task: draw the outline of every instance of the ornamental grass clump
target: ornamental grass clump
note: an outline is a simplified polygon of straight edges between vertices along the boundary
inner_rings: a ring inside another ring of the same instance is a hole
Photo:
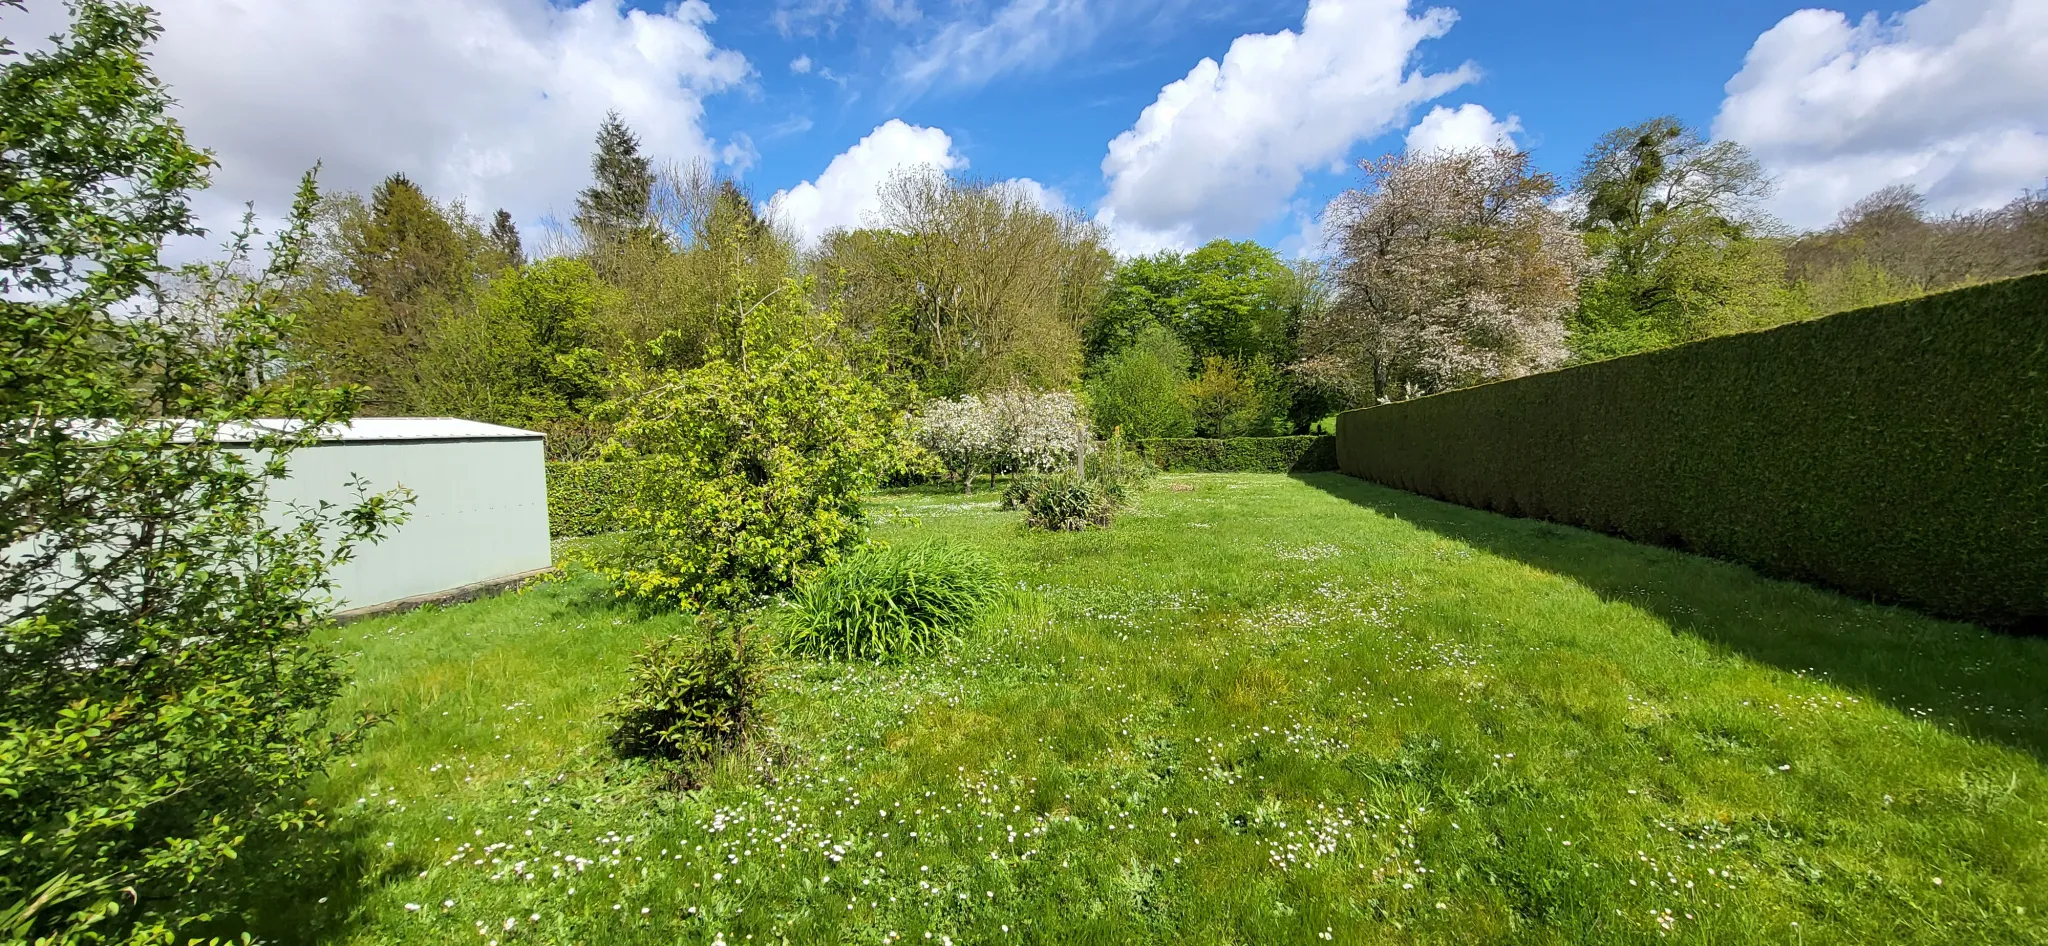
[[[911,546],[863,549],[821,571],[798,589],[788,646],[796,653],[837,659],[878,661],[930,653],[956,639],[999,594],[996,568],[977,551],[960,546],[926,543]]]

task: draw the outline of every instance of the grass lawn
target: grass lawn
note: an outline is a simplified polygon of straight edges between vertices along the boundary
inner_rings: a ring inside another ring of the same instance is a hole
[[[947,658],[902,667],[783,661],[776,670],[768,748],[724,765],[702,791],[680,794],[606,752],[598,713],[642,639],[688,626],[686,617],[636,615],[584,578],[482,602],[356,624],[336,632],[359,662],[354,704],[391,713],[356,761],[320,789],[341,811],[342,870],[307,888],[279,889],[270,938],[333,943],[1308,943],[2042,943],[2048,934],[2048,641],[2011,638],[1758,577],[1739,567],[1429,501],[1333,474],[1164,476],[1111,531],[1033,535],[986,497],[896,491],[874,500],[880,539],[940,537],[982,546],[1005,564],[1012,597]]]

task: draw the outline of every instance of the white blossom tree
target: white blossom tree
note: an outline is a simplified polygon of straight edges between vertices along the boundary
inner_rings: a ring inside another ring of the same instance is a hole
[[[1299,374],[1337,384],[1384,401],[1525,374],[1556,365],[1564,359],[1564,321],[1587,265],[1583,243],[1564,215],[1550,205],[1560,189],[1553,177],[1532,170],[1528,153],[1500,148],[1382,158],[1361,163],[1367,184],[1337,197],[1325,214],[1337,251],[1337,301],[1304,324]]]
[[[1089,434],[1078,400],[1067,392],[1042,393],[1019,389],[928,402],[919,414],[915,428],[917,441],[939,458],[948,471],[961,480],[964,491],[971,492],[974,480],[982,473],[1046,472],[1074,462],[1077,452],[1085,449]]]

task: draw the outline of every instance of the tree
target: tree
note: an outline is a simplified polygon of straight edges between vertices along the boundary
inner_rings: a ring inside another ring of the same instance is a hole
[[[641,461],[632,494],[617,515],[623,532],[617,554],[599,568],[622,594],[703,609],[737,608],[788,589],[806,570],[832,562],[863,533],[862,499],[896,463],[895,418],[884,392],[861,376],[838,350],[836,317],[808,305],[808,287],[794,281],[729,315],[737,331],[698,368],[637,371],[623,377],[613,409],[619,414],[612,459]]]
[[[499,262],[488,238],[458,203],[442,206],[401,173],[382,180],[367,201],[354,194],[337,194],[323,200],[308,250],[308,263],[293,302],[295,310],[293,360],[301,369],[328,382],[361,387],[365,410],[383,415],[419,412],[428,354],[445,322],[472,308],[475,294]]]
[[[648,366],[687,368],[702,364],[715,344],[731,344],[729,313],[738,312],[783,284],[798,264],[792,239],[758,216],[742,188],[701,162],[664,166],[655,175],[649,219],[653,237],[642,240],[617,240],[583,247],[583,256],[621,293],[612,314],[616,337],[628,345],[617,357]]]
[[[1263,354],[1244,362],[1213,355],[1204,358],[1200,372],[1184,385],[1185,399],[1192,414],[1196,436],[1218,438],[1274,435],[1283,422],[1285,393],[1278,374],[1269,359]]]
[[[1292,273],[1273,251],[1255,242],[1218,239],[1186,255],[1169,251],[1127,260],[1117,266],[1099,308],[1087,327],[1086,340],[1091,362],[1109,356],[1136,337],[1146,324],[1158,324],[1174,332],[1198,360],[1214,355],[1244,362],[1261,354],[1287,361],[1291,356],[1287,331]]]
[[[510,268],[523,267],[527,262],[518,228],[509,211],[501,208],[496,212],[489,234],[490,242],[502,259],[504,266]]]
[[[958,179],[928,166],[895,173],[883,186],[873,229],[828,235],[818,263],[826,293],[844,307],[854,330],[889,344],[888,361],[929,393],[947,396],[1019,386],[1044,389],[1072,387],[1081,368],[1080,329],[1095,307],[1112,262],[1099,227],[1072,213],[1046,211],[1029,193],[1013,185]]]
[[[460,415],[483,421],[552,431],[565,422],[583,421],[604,400],[610,366],[607,354],[605,314],[616,306],[619,291],[605,284],[585,261],[567,258],[552,258],[498,274],[480,294],[475,305],[443,322],[424,351],[418,405],[428,412]]]
[[[574,222],[588,244],[599,245],[637,234],[647,235],[650,207],[655,179],[650,159],[640,154],[640,141],[614,110],[608,112],[596,136],[596,149],[592,159],[593,184],[580,193]]]
[[[1528,154],[1503,148],[1387,158],[1362,163],[1367,185],[1338,196],[1327,212],[1327,223],[1339,236],[1338,299],[1303,328],[1301,374],[1385,400],[1525,374],[1556,364],[1562,359],[1563,313],[1572,305],[1585,261],[1582,243],[1550,203],[1558,188],[1550,176],[1532,171]]]
[[[1185,391],[1191,359],[1186,345],[1164,327],[1155,324],[1144,327],[1132,342],[1100,364],[1086,386],[1087,398],[1096,430],[1107,433],[1119,430],[1131,438],[1162,438],[1185,437],[1194,433],[1194,419]]]
[[[1926,212],[1924,198],[1910,186],[1894,185],[1874,192],[1844,210],[1830,227],[1795,240],[1787,249],[1788,273],[1814,314],[1826,314],[1906,298],[1978,282],[2018,276],[2048,268],[2048,194],[2028,190],[2001,208],[1933,217]]]
[[[147,67],[145,48],[160,32],[142,5],[75,0],[70,31],[44,50],[19,56],[0,47],[0,296],[0,545],[0,826],[0,935],[13,942],[166,944],[231,923],[234,896],[290,865],[245,866],[249,854],[322,823],[298,787],[349,748],[359,727],[330,728],[329,705],[346,680],[335,653],[310,639],[326,614],[330,569],[395,521],[398,496],[281,514],[267,495],[294,452],[317,441],[321,427],[350,418],[349,393],[273,374],[290,321],[280,305],[317,197],[309,174],[265,266],[252,272],[248,220],[219,265],[194,267],[174,282],[161,259],[165,240],[199,234],[185,195],[204,185],[211,162],[165,114],[171,100]],[[259,416],[287,422],[252,428]]]
[[[1763,239],[1779,227],[1760,207],[1773,188],[1753,154],[1736,142],[1710,142],[1673,118],[1665,117],[1608,132],[1584,159],[1575,193],[1586,209],[1581,222],[1590,254],[1603,265],[1600,276],[1586,284],[1583,302],[1570,318],[1570,346],[1578,359],[1608,357],[1723,333],[1787,321],[1803,314],[1785,287],[1784,262],[1776,244]]]

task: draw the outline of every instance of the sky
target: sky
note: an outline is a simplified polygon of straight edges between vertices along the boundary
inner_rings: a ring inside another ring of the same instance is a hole
[[[1437,5],[1365,0],[156,0],[165,31],[154,60],[194,141],[219,157],[214,187],[197,201],[205,221],[222,230],[246,201],[274,219],[300,173],[319,160],[325,188],[366,190],[395,170],[482,215],[504,206],[530,231],[568,217],[589,177],[590,142],[606,110],[619,111],[658,161],[708,161],[733,176],[804,239],[872,218],[876,187],[896,168],[921,163],[1022,188],[1038,202],[1097,220],[1124,254],[1190,247],[1214,238],[1257,239],[1291,253],[1315,251],[1322,206],[1357,180],[1356,161],[1390,153],[1511,142],[1568,183],[1587,148],[1605,131],[1663,114],[1752,149],[1779,184],[1769,208],[1795,229],[1823,227],[1853,200],[1892,183],[1917,186],[1937,213],[1994,206],[2048,182],[2048,1],[1930,0],[1917,5],[1813,7],[1763,0],[1701,2],[1468,0]],[[0,11],[0,33],[29,43],[63,24],[59,0],[28,0],[27,12]]]

